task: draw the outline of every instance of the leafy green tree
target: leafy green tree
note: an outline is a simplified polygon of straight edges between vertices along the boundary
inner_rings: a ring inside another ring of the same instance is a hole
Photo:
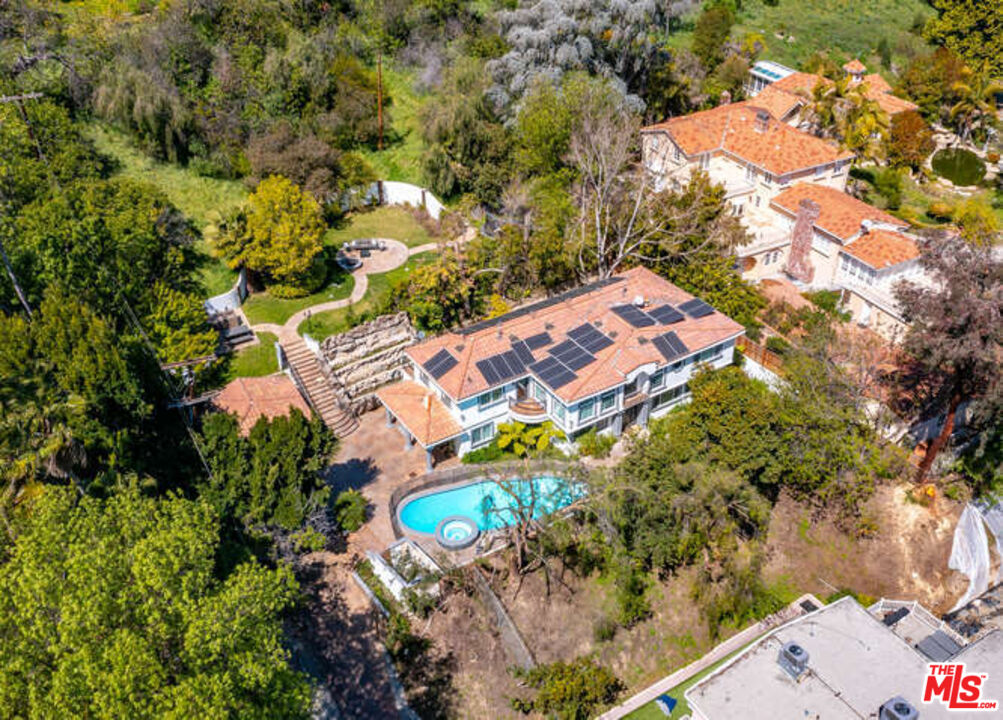
[[[896,90],[897,94],[909,98],[919,106],[920,113],[930,122],[947,120],[950,108],[957,102],[958,97],[954,87],[964,79],[964,74],[967,69],[963,61],[947,48],[942,47],[930,54],[918,56],[911,61],[902,74]]]
[[[222,413],[212,414],[203,423],[202,440],[213,477],[200,484],[200,494],[217,509],[221,517],[237,519],[247,528],[264,527],[291,531],[299,529],[316,513],[326,509],[330,493],[320,474],[333,452],[335,441],[319,419],[308,420],[295,408],[288,417],[260,418],[247,437],[241,435],[236,417]]]
[[[945,46],[956,53],[970,65],[979,66],[986,62],[991,73],[997,76],[1003,75],[1003,8],[996,2],[973,2],[966,0],[933,0],[932,4],[938,12],[938,16],[930,20],[925,31],[925,36],[934,43]]]
[[[892,117],[889,134],[887,155],[890,162],[895,166],[917,169],[922,166],[928,156],[935,150],[936,146],[931,128],[917,111],[910,110],[896,115]]]
[[[976,135],[982,138],[988,126],[994,122],[996,114],[996,96],[1003,93],[1003,81],[993,78],[991,65],[987,62],[983,62],[978,70],[967,69],[963,74],[963,79],[955,84],[952,88],[958,96],[957,102],[951,107],[950,116],[958,125],[963,140],[967,140]],[[1003,72],[1003,65],[1001,65],[997,72]]]
[[[317,257],[324,248],[323,238],[324,226],[321,208],[313,198],[283,176],[272,176],[262,181],[249,199],[244,221],[230,224],[217,240],[217,247],[228,259],[232,266],[245,266],[251,271],[261,274],[281,288],[286,295],[307,294],[310,289],[310,273]]]
[[[361,528],[365,522],[368,503],[364,495],[357,490],[349,489],[340,493],[335,500],[334,509],[336,519],[341,528],[347,532],[354,532]]]
[[[174,497],[159,500],[142,496],[134,486],[126,486],[105,501],[78,497],[72,488],[48,487],[24,517],[22,530],[0,572],[0,714],[9,717],[307,717],[310,695],[306,679],[290,667],[284,643],[281,614],[294,603],[298,587],[287,566],[272,570],[247,562],[221,580],[214,573],[219,542],[219,523],[209,506]]]
[[[715,3],[705,8],[698,17],[694,29],[692,44],[692,51],[703,63],[708,69],[713,70],[721,63],[725,55],[725,45],[730,36],[731,29],[735,21],[733,10],[724,3]]]
[[[434,263],[416,268],[391,291],[390,307],[396,310],[406,311],[415,325],[422,330],[437,332],[454,326],[462,320],[473,316],[476,303],[483,294],[478,292],[478,285],[468,268],[462,266],[455,255],[447,252]]]
[[[154,344],[162,361],[173,362],[212,355],[217,347],[218,335],[208,324],[203,301],[199,296],[174,289],[163,282],[159,282],[154,286],[146,321],[148,336]]]
[[[498,426],[497,446],[503,450],[510,448],[513,453],[519,457],[545,452],[551,447],[553,441],[564,438],[563,432],[556,428],[551,421],[530,425],[516,421],[508,423],[503,423]]]
[[[707,621],[712,639],[719,637],[721,626],[741,627],[751,621],[762,618],[783,608],[785,603],[775,588],[768,586],[762,579],[763,554],[759,546],[752,545],[739,552],[728,555],[716,563],[704,565],[692,589],[692,597],[701,606],[701,613]]]
[[[560,661],[547,665],[541,665],[527,671],[521,670],[513,671],[517,678],[537,692],[532,700],[512,699],[513,709],[527,714],[534,713],[565,720],[585,720],[598,714],[613,703],[624,687],[621,681],[607,668],[591,657],[582,656],[569,663]]]

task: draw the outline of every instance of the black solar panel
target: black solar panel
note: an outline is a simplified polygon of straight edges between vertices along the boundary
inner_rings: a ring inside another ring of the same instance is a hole
[[[636,328],[647,327],[655,324],[655,321],[639,308],[633,305],[626,304],[612,307],[612,311],[632,326]]]
[[[683,355],[688,353],[688,349],[675,333],[670,331],[654,338],[652,342],[665,359],[670,362]]]
[[[660,324],[667,325],[682,321],[685,319],[684,315],[670,305],[666,304],[648,311],[648,315]]]
[[[501,381],[497,373],[494,369],[492,363],[487,359],[476,362],[476,366],[481,373],[485,380],[490,385],[494,385]]]
[[[563,364],[572,370],[578,370],[594,362],[596,358],[572,340],[568,339],[549,350],[550,354],[556,358]]]
[[[523,363],[528,365],[535,361],[531,351],[526,342],[521,340],[512,341],[512,348]]]
[[[692,318],[699,318],[713,313],[715,309],[699,298],[694,298],[680,305],[679,309]]]
[[[529,368],[542,382],[553,390],[556,390],[577,378],[577,376],[554,357],[548,357],[538,362],[533,364]]]
[[[588,352],[593,354],[613,344],[613,340],[606,336],[590,323],[586,323],[569,331],[568,336]]]
[[[433,378],[438,379],[452,368],[457,365],[457,361],[448,350],[442,349],[422,366]]]
[[[535,350],[553,343],[553,340],[548,332],[542,332],[524,339],[526,344],[530,350]]]

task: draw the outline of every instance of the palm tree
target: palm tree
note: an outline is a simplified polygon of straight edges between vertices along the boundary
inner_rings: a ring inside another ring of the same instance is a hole
[[[889,131],[890,122],[887,114],[876,101],[867,96],[868,83],[853,83],[852,78],[847,76],[833,82],[819,79],[810,94],[801,93],[808,100],[803,117],[808,129],[819,137],[839,139],[843,146],[864,157],[877,160],[883,155],[884,141]]]
[[[546,421],[540,424],[529,425],[516,421],[500,424],[498,428],[499,432],[497,442],[499,448],[503,449],[510,448],[518,457],[524,457],[532,451],[541,452],[549,448],[553,441],[564,437],[563,433],[553,425],[552,421]]]
[[[985,129],[995,115],[995,95],[1003,93],[1003,82],[991,77],[989,64],[984,62],[978,73],[966,67],[963,72],[965,79],[953,84],[951,89],[961,97],[950,110],[950,118],[957,121],[962,141],[968,141],[976,130]]]

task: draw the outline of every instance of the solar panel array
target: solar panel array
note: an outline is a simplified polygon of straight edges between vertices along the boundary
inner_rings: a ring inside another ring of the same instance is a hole
[[[555,391],[561,387],[576,379],[576,375],[558,360],[554,357],[550,356],[528,367],[542,382]]]
[[[699,298],[694,298],[680,305],[679,309],[691,318],[699,318],[713,313],[715,309]]]
[[[586,323],[571,330],[566,334],[586,351],[593,354],[613,344],[613,340],[598,330],[595,326],[590,323]]]
[[[524,374],[526,365],[515,350],[510,350],[492,356],[477,362],[476,366],[489,385],[495,385],[516,376]]]
[[[548,332],[541,332],[525,339],[526,344],[530,350],[535,350],[553,343],[553,340]]]
[[[682,321],[686,318],[684,315],[670,305],[665,304],[647,311],[647,314],[661,325],[667,325]]]
[[[590,364],[596,360],[595,356],[589,353],[571,339],[569,339],[550,349],[549,353],[567,367],[571,370],[578,370]]]
[[[675,332],[670,331],[652,339],[652,343],[668,362],[670,362],[683,355],[687,354],[689,351],[685,344],[678,337]]]
[[[522,340],[515,340],[511,342],[514,353],[515,352],[521,362],[525,365],[532,364],[535,360],[530,348],[526,342]]]
[[[629,304],[613,306],[612,311],[633,327],[638,328],[647,327],[655,324],[655,320],[637,306]]]
[[[448,350],[444,349],[437,353],[422,366],[434,379],[438,379],[459,363]]]

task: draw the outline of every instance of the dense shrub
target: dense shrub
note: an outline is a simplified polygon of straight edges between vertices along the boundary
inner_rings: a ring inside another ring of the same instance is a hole
[[[334,509],[336,519],[340,527],[347,532],[355,532],[365,523],[368,503],[365,497],[358,490],[350,489],[340,493],[335,500]]]
[[[598,714],[600,710],[612,704],[623,687],[621,681],[609,670],[590,657],[578,657],[570,663],[560,662],[539,666],[527,671],[516,669],[513,673],[537,693],[532,700],[512,699],[514,709],[527,714],[536,713],[565,720],[585,720]]]

